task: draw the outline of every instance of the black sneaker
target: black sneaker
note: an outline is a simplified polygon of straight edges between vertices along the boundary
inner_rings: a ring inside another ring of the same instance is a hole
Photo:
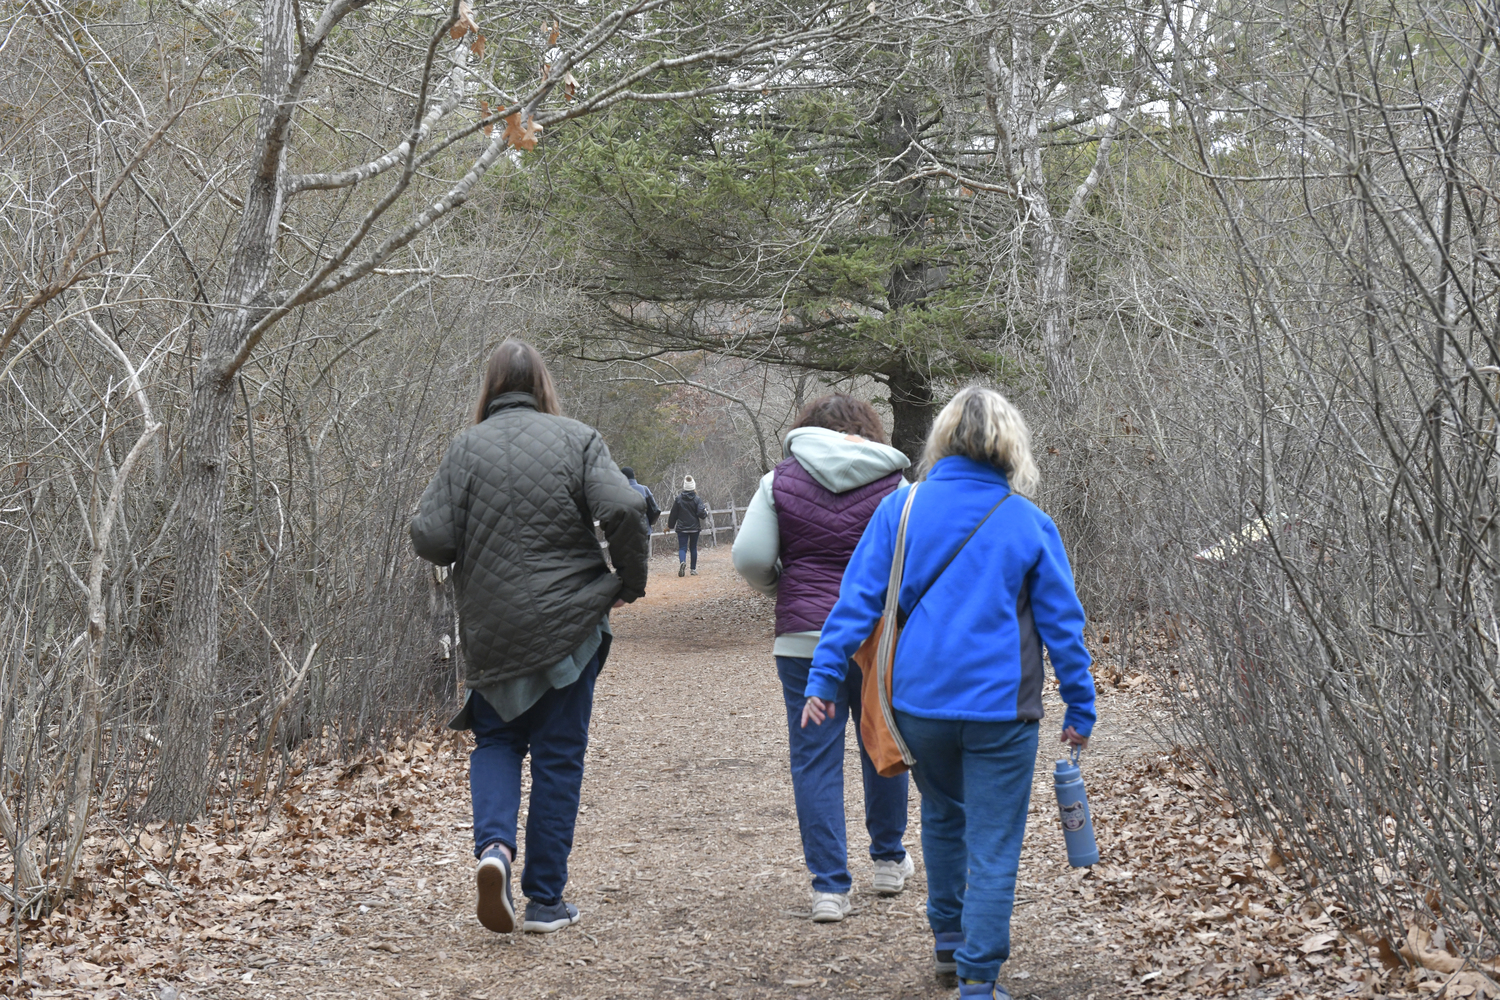
[[[683,578],[686,574],[687,566],[687,562],[680,562],[678,576]]]
[[[578,922],[581,916],[574,905],[561,901],[551,904],[541,904],[529,900],[525,912],[525,919],[522,927],[523,931],[534,933],[551,933]]]
[[[957,966],[955,956],[956,950],[964,944],[964,936],[962,932],[936,932],[934,946],[934,969],[937,977],[951,984],[957,973]]]
[[[479,920],[484,927],[496,933],[509,933],[515,930],[516,916],[511,891],[511,870],[509,861],[498,844],[490,844],[482,853],[476,873],[476,880],[478,893],[477,914]]]

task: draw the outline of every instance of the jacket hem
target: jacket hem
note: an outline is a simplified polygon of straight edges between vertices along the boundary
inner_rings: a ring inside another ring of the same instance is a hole
[[[980,712],[945,709],[931,709],[914,707],[898,698],[893,700],[893,708],[915,717],[949,721],[992,722],[1041,721],[1045,716],[1032,713],[1000,712]],[[1075,711],[1070,705],[1064,714],[1065,719]],[[1087,735],[1079,728],[1080,735]]]

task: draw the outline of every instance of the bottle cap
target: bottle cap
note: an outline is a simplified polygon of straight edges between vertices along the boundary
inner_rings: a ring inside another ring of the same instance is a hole
[[[1068,758],[1056,760],[1055,775],[1071,777],[1080,773],[1081,748],[1074,745],[1069,750]]]

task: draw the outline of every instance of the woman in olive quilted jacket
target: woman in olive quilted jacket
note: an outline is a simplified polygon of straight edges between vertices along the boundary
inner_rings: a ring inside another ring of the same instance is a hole
[[[522,930],[548,933],[577,922],[578,909],[562,899],[576,822],[595,682],[610,646],[609,610],[644,595],[648,557],[645,502],[618,470],[597,430],[561,415],[552,381],[539,352],[524,342],[506,341],[491,356],[472,427],[457,435],[423,497],[410,531],[418,556],[451,567],[460,614],[468,698],[449,728],[474,731],[470,765],[480,922],[495,932],[511,932],[517,923],[510,882],[516,847],[522,764],[529,752],[532,777],[522,889],[528,900]],[[594,522],[604,529],[613,571],[603,558]]]

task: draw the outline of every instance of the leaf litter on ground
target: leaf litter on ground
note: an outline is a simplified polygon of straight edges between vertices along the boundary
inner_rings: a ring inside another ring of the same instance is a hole
[[[749,800],[791,799],[782,765],[759,769],[781,706],[748,704],[744,692],[727,690],[718,715],[754,716],[763,729],[665,767],[651,756],[668,753],[655,713],[644,712],[627,676],[600,700],[583,818],[636,798],[655,827],[581,835],[579,893],[588,893],[591,922],[541,941],[481,935],[471,927],[466,740],[441,730],[417,734],[353,759],[317,761],[304,745],[273,802],[174,828],[152,823],[130,838],[118,834],[118,809],[95,823],[75,896],[47,918],[22,925],[19,971],[13,946],[0,969],[5,995],[45,997],[260,997],[274,984],[307,995],[395,995],[418,983],[440,996],[530,996],[590,981],[589,996],[696,995],[710,984],[726,996],[765,997],[879,987],[889,997],[947,996],[931,975],[920,899],[864,897],[846,924],[806,933],[804,884],[792,811],[773,802],[757,825],[666,812],[649,775],[765,783],[744,788]],[[1191,753],[1139,743],[1127,751],[1096,754],[1087,773],[1102,862],[1089,870],[1066,869],[1043,759],[1031,809],[1016,912],[1016,949],[1005,975],[1035,997],[1495,997],[1493,980],[1454,957],[1415,925],[1407,941],[1379,946],[1343,924],[1337,903],[1312,896],[1280,856],[1247,843],[1234,807]],[[764,660],[770,635],[767,604],[704,580],[691,598],[642,611],[654,631],[635,639],[622,621],[617,655],[628,662],[635,642],[668,665],[709,655],[721,662]],[[1140,675],[1101,670],[1101,720],[1137,719],[1160,712],[1164,701]],[[692,904],[665,910],[663,870],[710,887]],[[736,845],[772,844],[747,858]],[[485,954],[483,970],[458,967]],[[718,732],[731,741],[742,721]]]

